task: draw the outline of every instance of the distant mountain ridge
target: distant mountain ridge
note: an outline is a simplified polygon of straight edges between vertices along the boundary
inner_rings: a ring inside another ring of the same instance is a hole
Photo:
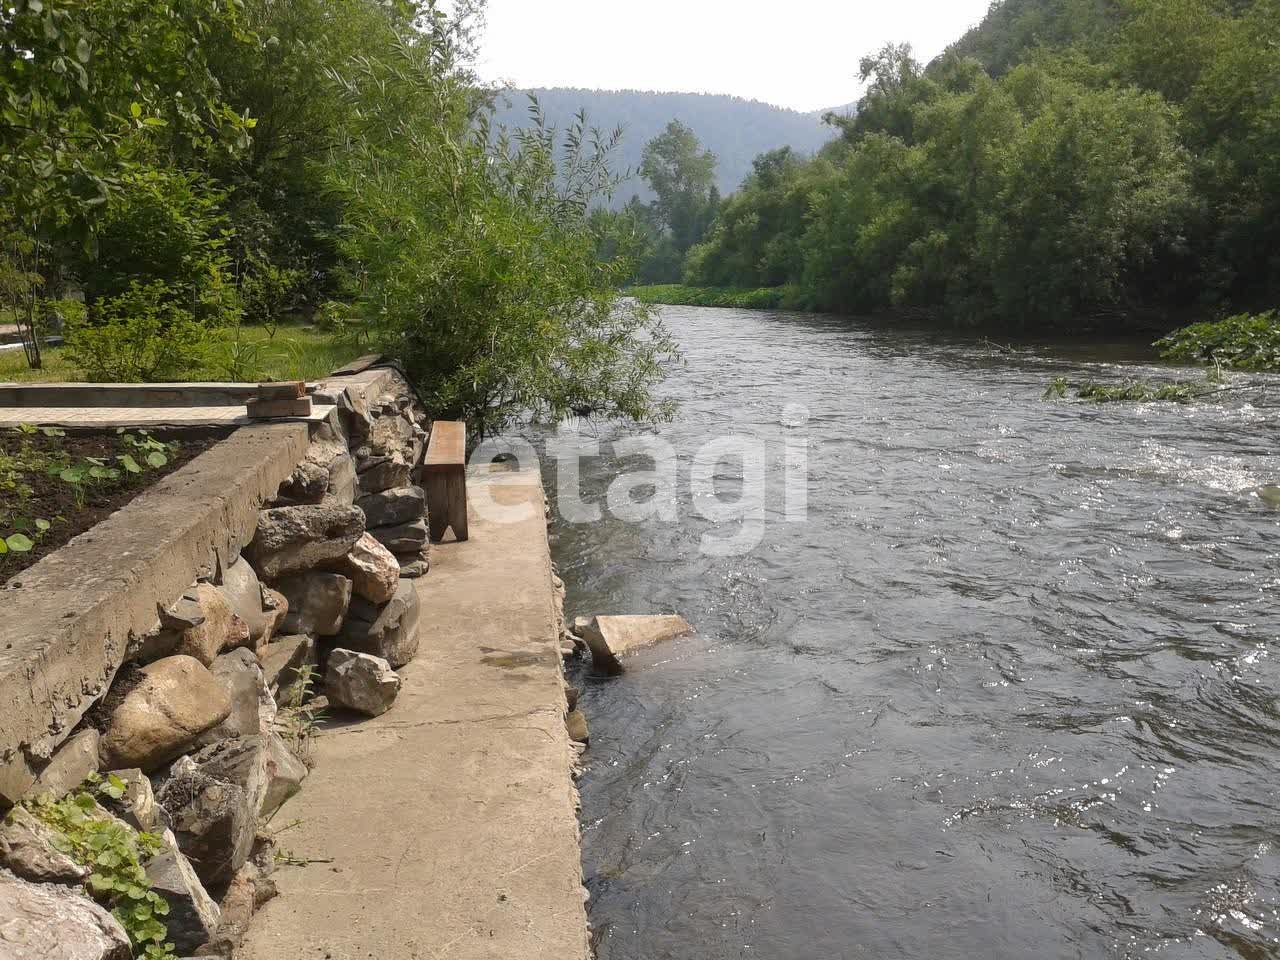
[[[571,88],[540,88],[507,92],[498,99],[495,121],[509,128],[528,125],[529,94],[536,97],[548,123],[559,130],[566,129],[580,110],[586,110],[588,124],[610,133],[617,125],[624,128],[623,139],[615,158],[616,167],[638,171],[645,143],[661,133],[673,118],[690,126],[705,146],[718,156],[717,185],[723,194],[734,192],[752,169],[752,161],[763,152],[786,146],[806,155],[814,153],[837,134],[821,122],[826,110],[805,113],[728,95],[656,92],[628,90],[612,91]],[[618,208],[634,195],[650,199],[648,188],[637,175],[621,187],[612,205]]]

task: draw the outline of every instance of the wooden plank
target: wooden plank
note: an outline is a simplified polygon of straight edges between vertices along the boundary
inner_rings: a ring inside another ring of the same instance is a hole
[[[257,391],[257,397],[262,400],[294,400],[306,398],[306,385],[304,381],[291,381],[289,382],[275,382],[259,383]]]
[[[465,423],[458,421],[442,421],[436,420],[433,425],[423,465],[424,473],[451,472],[465,468],[466,440],[466,432]]]
[[[309,417],[312,412],[312,403],[310,398],[292,399],[263,399],[253,398],[246,403],[246,412],[249,417],[255,419],[263,419],[297,417]]]

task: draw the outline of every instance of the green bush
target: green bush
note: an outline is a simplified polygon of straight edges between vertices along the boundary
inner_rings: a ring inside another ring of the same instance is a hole
[[[628,289],[627,293],[643,303],[733,308],[738,309],[798,309],[800,305],[799,291],[793,287],[775,287],[741,290],[667,284],[659,285],[636,286]]]
[[[241,280],[240,293],[244,319],[248,322],[266,327],[270,334],[274,335],[276,325],[295,307],[307,276],[304,270],[282,266],[263,258],[255,258],[248,271]]]
[[[1239,370],[1256,371],[1280,371],[1280,310],[1260,314],[1239,314],[1220,321],[1193,324],[1175,331],[1156,343],[1163,358],[1175,362],[1201,363],[1214,362]]]
[[[191,312],[179,306],[167,284],[158,281],[144,284],[134,281],[125,293],[98,301],[96,318],[92,322],[83,320],[67,324],[66,355],[91,381],[114,382],[145,382],[190,379],[204,359],[209,329],[194,319]]]
[[[198,175],[163,169],[147,169],[124,176],[120,190],[111,196],[96,235],[96,254],[77,266],[93,320],[100,303],[130,293],[135,284],[163,284],[182,308],[201,323],[213,328],[235,322],[239,316],[238,296],[230,273],[227,246],[231,234],[221,207],[225,193],[212,187]]]

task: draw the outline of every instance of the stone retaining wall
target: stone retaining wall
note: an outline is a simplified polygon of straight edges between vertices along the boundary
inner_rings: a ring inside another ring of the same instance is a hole
[[[312,720],[321,711],[371,716],[390,710],[401,685],[397,673],[417,652],[421,615],[413,580],[429,572],[426,503],[417,481],[430,423],[402,377],[388,367],[377,367],[321,382],[312,394],[316,402],[332,404],[328,417],[312,423],[277,423],[244,428],[145,492],[119,512],[16,577],[0,595],[0,809],[13,807],[0,829],[0,907],[18,916],[43,898],[83,897],[83,870],[50,878],[46,861],[59,847],[32,800],[62,797],[99,773],[126,787],[100,794],[91,814],[162,836],[164,851],[145,864],[149,880],[170,903],[169,936],[179,954],[230,955],[256,907],[271,895],[272,847],[264,826],[307,778]],[[72,906],[65,915],[83,917],[81,928],[62,930],[67,942],[102,944],[75,957],[124,957],[110,915]]]

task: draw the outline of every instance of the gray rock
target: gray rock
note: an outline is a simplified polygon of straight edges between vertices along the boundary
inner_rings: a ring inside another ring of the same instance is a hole
[[[406,558],[400,561],[400,577],[404,579],[417,579],[423,577],[429,572],[430,566],[429,561],[418,557],[412,559]]]
[[[409,483],[413,465],[399,452],[389,455],[376,455],[357,464],[358,474],[357,480],[358,490],[362,496],[404,486]]]
[[[160,620],[163,627],[174,630],[183,631],[202,624],[205,619],[205,615],[195,594],[196,584],[192,584],[188,592],[170,607],[161,611]]]
[[[38,775],[27,795],[31,797],[46,795],[58,799],[76,789],[93,773],[99,770],[99,747],[100,737],[97,729],[87,728],[75,734],[64,743]]]
[[[157,794],[157,799],[171,820],[179,848],[191,862],[206,888],[227,884],[251,853],[256,827],[256,812],[243,790],[235,784],[206,775],[188,756],[178,761]]]
[[[231,701],[223,685],[197,660],[184,656],[173,656],[143,667],[141,680],[117,703],[111,712],[99,744],[102,761],[109,768],[137,767],[148,772],[177,756],[201,734],[225,720],[230,715]]]
[[[329,471],[325,466],[308,459],[300,463],[289,477],[280,486],[273,504],[281,505],[319,504],[324,498],[329,488]]]
[[[245,554],[261,575],[273,580],[290,573],[316,567],[345,556],[364,531],[364,515],[358,508],[334,503],[274,508],[260,512],[257,531]]]
[[[132,950],[125,931],[109,912],[92,901],[80,891],[57,885],[33,884],[0,870],[0,956],[5,960],[131,960]]]
[[[172,831],[166,830],[162,834],[165,845],[163,850],[146,863],[145,870],[154,891],[162,896],[169,903],[169,913],[163,918],[167,929],[167,940],[173,943],[177,951],[184,952],[194,951],[214,937],[221,918],[221,911],[202,885],[191,863],[179,848],[177,839]]]
[[[321,636],[336,636],[341,629],[352,596],[352,581],[346,577],[336,573],[312,571],[283,578],[275,584],[288,600],[289,611],[283,622],[283,629],[290,634],[315,634]]]
[[[343,426],[350,440],[351,446],[357,446],[365,441],[369,434],[372,424],[369,402],[360,388],[348,388],[341,391],[336,398],[336,404]]]
[[[589,731],[585,716],[581,711],[574,709],[566,715],[566,725],[569,736],[572,741],[585,744],[589,743]]]
[[[264,737],[255,735],[224,741],[202,748],[184,759],[194,765],[195,772],[206,777],[231,783],[242,790],[255,816],[261,807],[268,790],[267,752]],[[191,769],[185,762],[182,769]]]
[[[394,554],[415,554],[421,551],[428,539],[428,528],[425,519],[414,522],[391,527],[375,528],[367,531]]]
[[[57,834],[22,806],[15,806],[0,824],[0,865],[23,879],[43,883],[81,883],[91,871],[57,849]],[[0,946],[5,939],[0,931]],[[0,918],[0,930],[4,922]]]
[[[385,659],[345,649],[335,649],[329,656],[325,680],[326,692],[331,706],[348,709],[371,716],[378,716],[390,709],[401,687],[401,681]]]
[[[225,739],[257,735],[270,728],[275,716],[275,703],[268,688],[262,668],[256,654],[244,647],[219,656],[210,668],[211,672],[223,686],[231,700],[231,712],[224,721],[198,738],[196,743],[203,746]]]
[[[352,617],[343,628],[342,639],[345,648],[384,659],[394,668],[402,667],[413,659],[419,647],[420,601],[416,587],[411,580],[401,580],[392,600],[381,609],[362,603],[357,606],[356,616],[376,613],[372,621]]]
[[[274,734],[270,734],[263,738],[266,757],[267,786],[258,815],[264,820],[270,820],[285,802],[298,792],[309,771],[305,764],[294,755],[282,738]]]
[[[403,486],[376,493],[365,494],[358,498],[356,503],[365,513],[367,527],[372,528],[394,526],[420,520],[424,517],[426,510],[426,499],[422,488],[414,486]]]
[[[341,456],[335,458],[329,467],[329,487],[325,502],[330,502],[345,505],[353,503],[357,488],[357,476],[355,463],[351,456],[344,450]]]
[[[415,438],[413,425],[404,418],[398,415],[380,417],[374,420],[368,434],[367,443],[374,455],[383,455],[406,454],[411,447]]]

